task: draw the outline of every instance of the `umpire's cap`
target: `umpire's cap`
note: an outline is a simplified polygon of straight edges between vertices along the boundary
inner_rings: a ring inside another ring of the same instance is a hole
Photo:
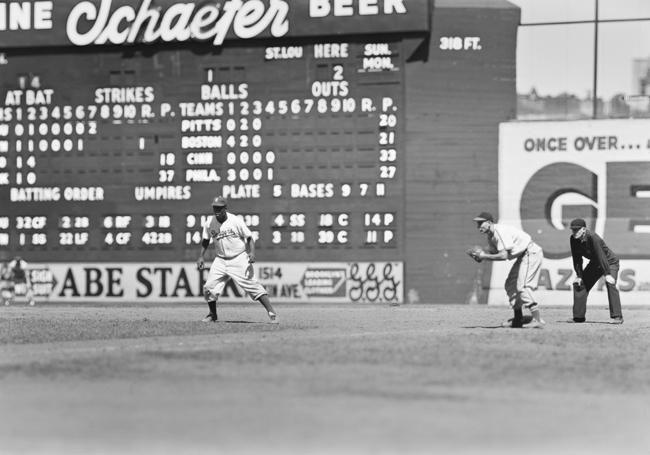
[[[571,229],[578,228],[586,227],[586,223],[585,220],[578,218],[571,221],[570,226]]]
[[[494,222],[494,218],[493,217],[490,213],[486,212],[481,212],[478,217],[476,217],[472,220],[475,221],[487,221]]]
[[[220,207],[224,207],[227,206],[227,199],[221,196],[219,196],[214,198],[211,205],[214,206]]]

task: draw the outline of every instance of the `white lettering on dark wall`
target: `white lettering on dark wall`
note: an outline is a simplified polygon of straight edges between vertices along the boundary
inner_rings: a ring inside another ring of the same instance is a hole
[[[140,187],[135,187],[135,198],[137,201],[158,200],[186,200],[191,198],[191,186],[178,186],[162,186]]]
[[[314,44],[314,57],[318,59],[323,58],[348,58],[348,50],[349,46],[348,43],[325,43],[323,44]]]
[[[397,69],[394,64],[392,58],[392,52],[388,43],[369,43],[364,46],[363,68],[359,71],[374,71],[395,70]]]
[[[231,28],[234,34],[241,39],[248,39],[256,37],[268,29],[273,37],[281,37],[287,34],[289,27],[287,16],[290,7],[284,0],[270,0],[268,10],[261,0],[228,0],[221,6],[217,4],[204,4],[195,11],[197,5],[190,3],[176,3],[163,12],[155,8],[151,8],[152,0],[143,0],[137,11],[130,5],[121,6],[110,14],[112,0],[102,0],[99,9],[90,2],[80,2],[72,10],[68,17],[66,29],[68,39],[77,46],[134,43],[139,34],[143,31],[142,42],[149,43],[159,40],[166,42],[194,40],[201,41],[212,40],[214,45],[221,45]],[[79,24],[85,21],[92,21],[92,27],[85,33],[79,33]]]
[[[236,88],[234,84],[209,85],[205,84],[201,86],[201,99],[205,101],[214,100],[227,100],[246,99],[248,96],[248,84],[242,82]]]
[[[242,185],[223,185],[222,192],[224,197],[233,199],[254,198],[261,198],[260,185],[258,184],[244,184]]]
[[[482,46],[480,43],[481,37],[440,37],[440,43],[439,48],[443,50],[450,50],[454,51],[459,50],[481,50]]]
[[[289,46],[287,47],[283,46],[281,47],[270,47],[266,48],[265,53],[265,59],[269,60],[290,59],[297,59],[302,57],[304,52],[302,46]]]
[[[13,31],[18,30],[45,30],[53,28],[52,21],[52,15],[53,1],[37,1],[33,3],[25,2],[18,2],[0,3],[0,31],[4,31],[9,30]]]
[[[134,103],[153,102],[155,98],[154,93],[154,87],[111,87],[109,88],[99,88],[95,90],[95,103]]]
[[[331,183],[323,183],[303,184],[293,183],[291,186],[291,198],[330,198],[334,196],[334,185]]]
[[[48,105],[52,103],[52,96],[54,92],[52,89],[38,90],[20,90],[8,90],[5,97],[5,106],[17,106],[23,104],[23,103],[29,106],[34,105]]]
[[[25,188],[10,188],[10,198],[11,202],[40,202],[59,201],[61,198],[61,194],[60,189],[56,187],[52,188],[30,187]]]
[[[52,188],[30,187],[25,188],[10,188],[10,198],[11,202],[53,202],[60,201],[63,195],[63,200],[70,201],[104,201],[104,189],[101,187],[67,187],[62,191],[57,187]]]
[[[329,16],[330,14],[336,17],[349,17],[357,14],[361,16],[376,15],[382,13],[387,15],[396,14],[404,14],[408,12],[404,4],[404,0],[384,0],[380,2],[379,0],[359,0],[358,5],[353,5],[351,0],[309,0],[309,15],[313,18],[320,18]],[[383,4],[383,8],[380,9],[379,3]]]
[[[186,182],[217,182],[221,181],[221,177],[220,177],[215,169],[187,169],[185,172]]]
[[[227,0],[223,3],[212,2],[200,5],[192,3],[176,3],[163,10],[155,5],[155,0],[142,0],[138,8],[127,4],[113,9],[113,0],[101,0],[99,6],[89,1],[80,1],[71,10],[66,22],[66,34],[71,43],[78,46],[113,44],[134,44],[140,35],[142,43],[150,43],[160,40],[165,42],[194,40],[199,41],[212,41],[215,46],[223,44],[227,34],[231,32],[240,39],[248,39],[257,37],[268,30],[273,37],[284,37],[289,31],[289,4],[284,0],[268,0],[268,7],[263,0]],[[309,0],[309,17],[314,18],[389,15],[404,14],[408,12],[403,0],[360,0],[354,3],[350,0]],[[50,30],[54,29],[53,16],[54,1],[15,2],[0,2],[0,31],[37,30]],[[266,59],[291,58],[301,58],[302,48],[269,48]]]

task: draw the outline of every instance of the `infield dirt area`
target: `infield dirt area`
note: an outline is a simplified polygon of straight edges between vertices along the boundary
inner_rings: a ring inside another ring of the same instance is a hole
[[[545,329],[504,329],[499,325],[512,314],[510,308],[476,305],[335,306],[274,304],[282,323],[271,325],[261,305],[220,305],[218,324],[201,323],[207,308],[198,304],[169,306],[108,306],[18,305],[0,308],[0,453],[5,454],[586,454],[650,454],[650,307],[624,308],[625,324],[610,326],[607,308],[589,307],[586,324],[570,324],[571,308],[542,308]]]

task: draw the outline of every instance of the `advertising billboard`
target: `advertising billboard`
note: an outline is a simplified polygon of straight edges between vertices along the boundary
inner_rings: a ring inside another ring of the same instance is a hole
[[[568,225],[573,218],[584,218],[588,228],[600,235],[621,261],[618,283],[623,305],[646,304],[650,285],[650,120],[634,120],[624,119],[563,122],[502,123],[500,127],[499,168],[499,223],[510,224],[527,232],[545,252],[537,294],[541,304],[572,305],[572,281],[575,276],[569,242],[570,232]],[[492,270],[489,304],[507,303],[502,289],[510,266],[508,262],[495,262]],[[590,303],[607,305],[607,294],[602,279],[591,292]]]

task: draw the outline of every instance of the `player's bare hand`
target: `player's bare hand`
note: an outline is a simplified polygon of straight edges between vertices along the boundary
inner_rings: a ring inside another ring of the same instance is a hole
[[[608,284],[615,285],[616,283],[616,281],[613,276],[609,275],[607,275],[606,277],[605,275],[605,280]]]
[[[202,270],[204,267],[204,261],[203,257],[200,257],[197,261],[197,268],[198,270]]]
[[[254,263],[255,261],[255,257],[254,253],[249,253],[248,256],[248,262],[250,263]]]

